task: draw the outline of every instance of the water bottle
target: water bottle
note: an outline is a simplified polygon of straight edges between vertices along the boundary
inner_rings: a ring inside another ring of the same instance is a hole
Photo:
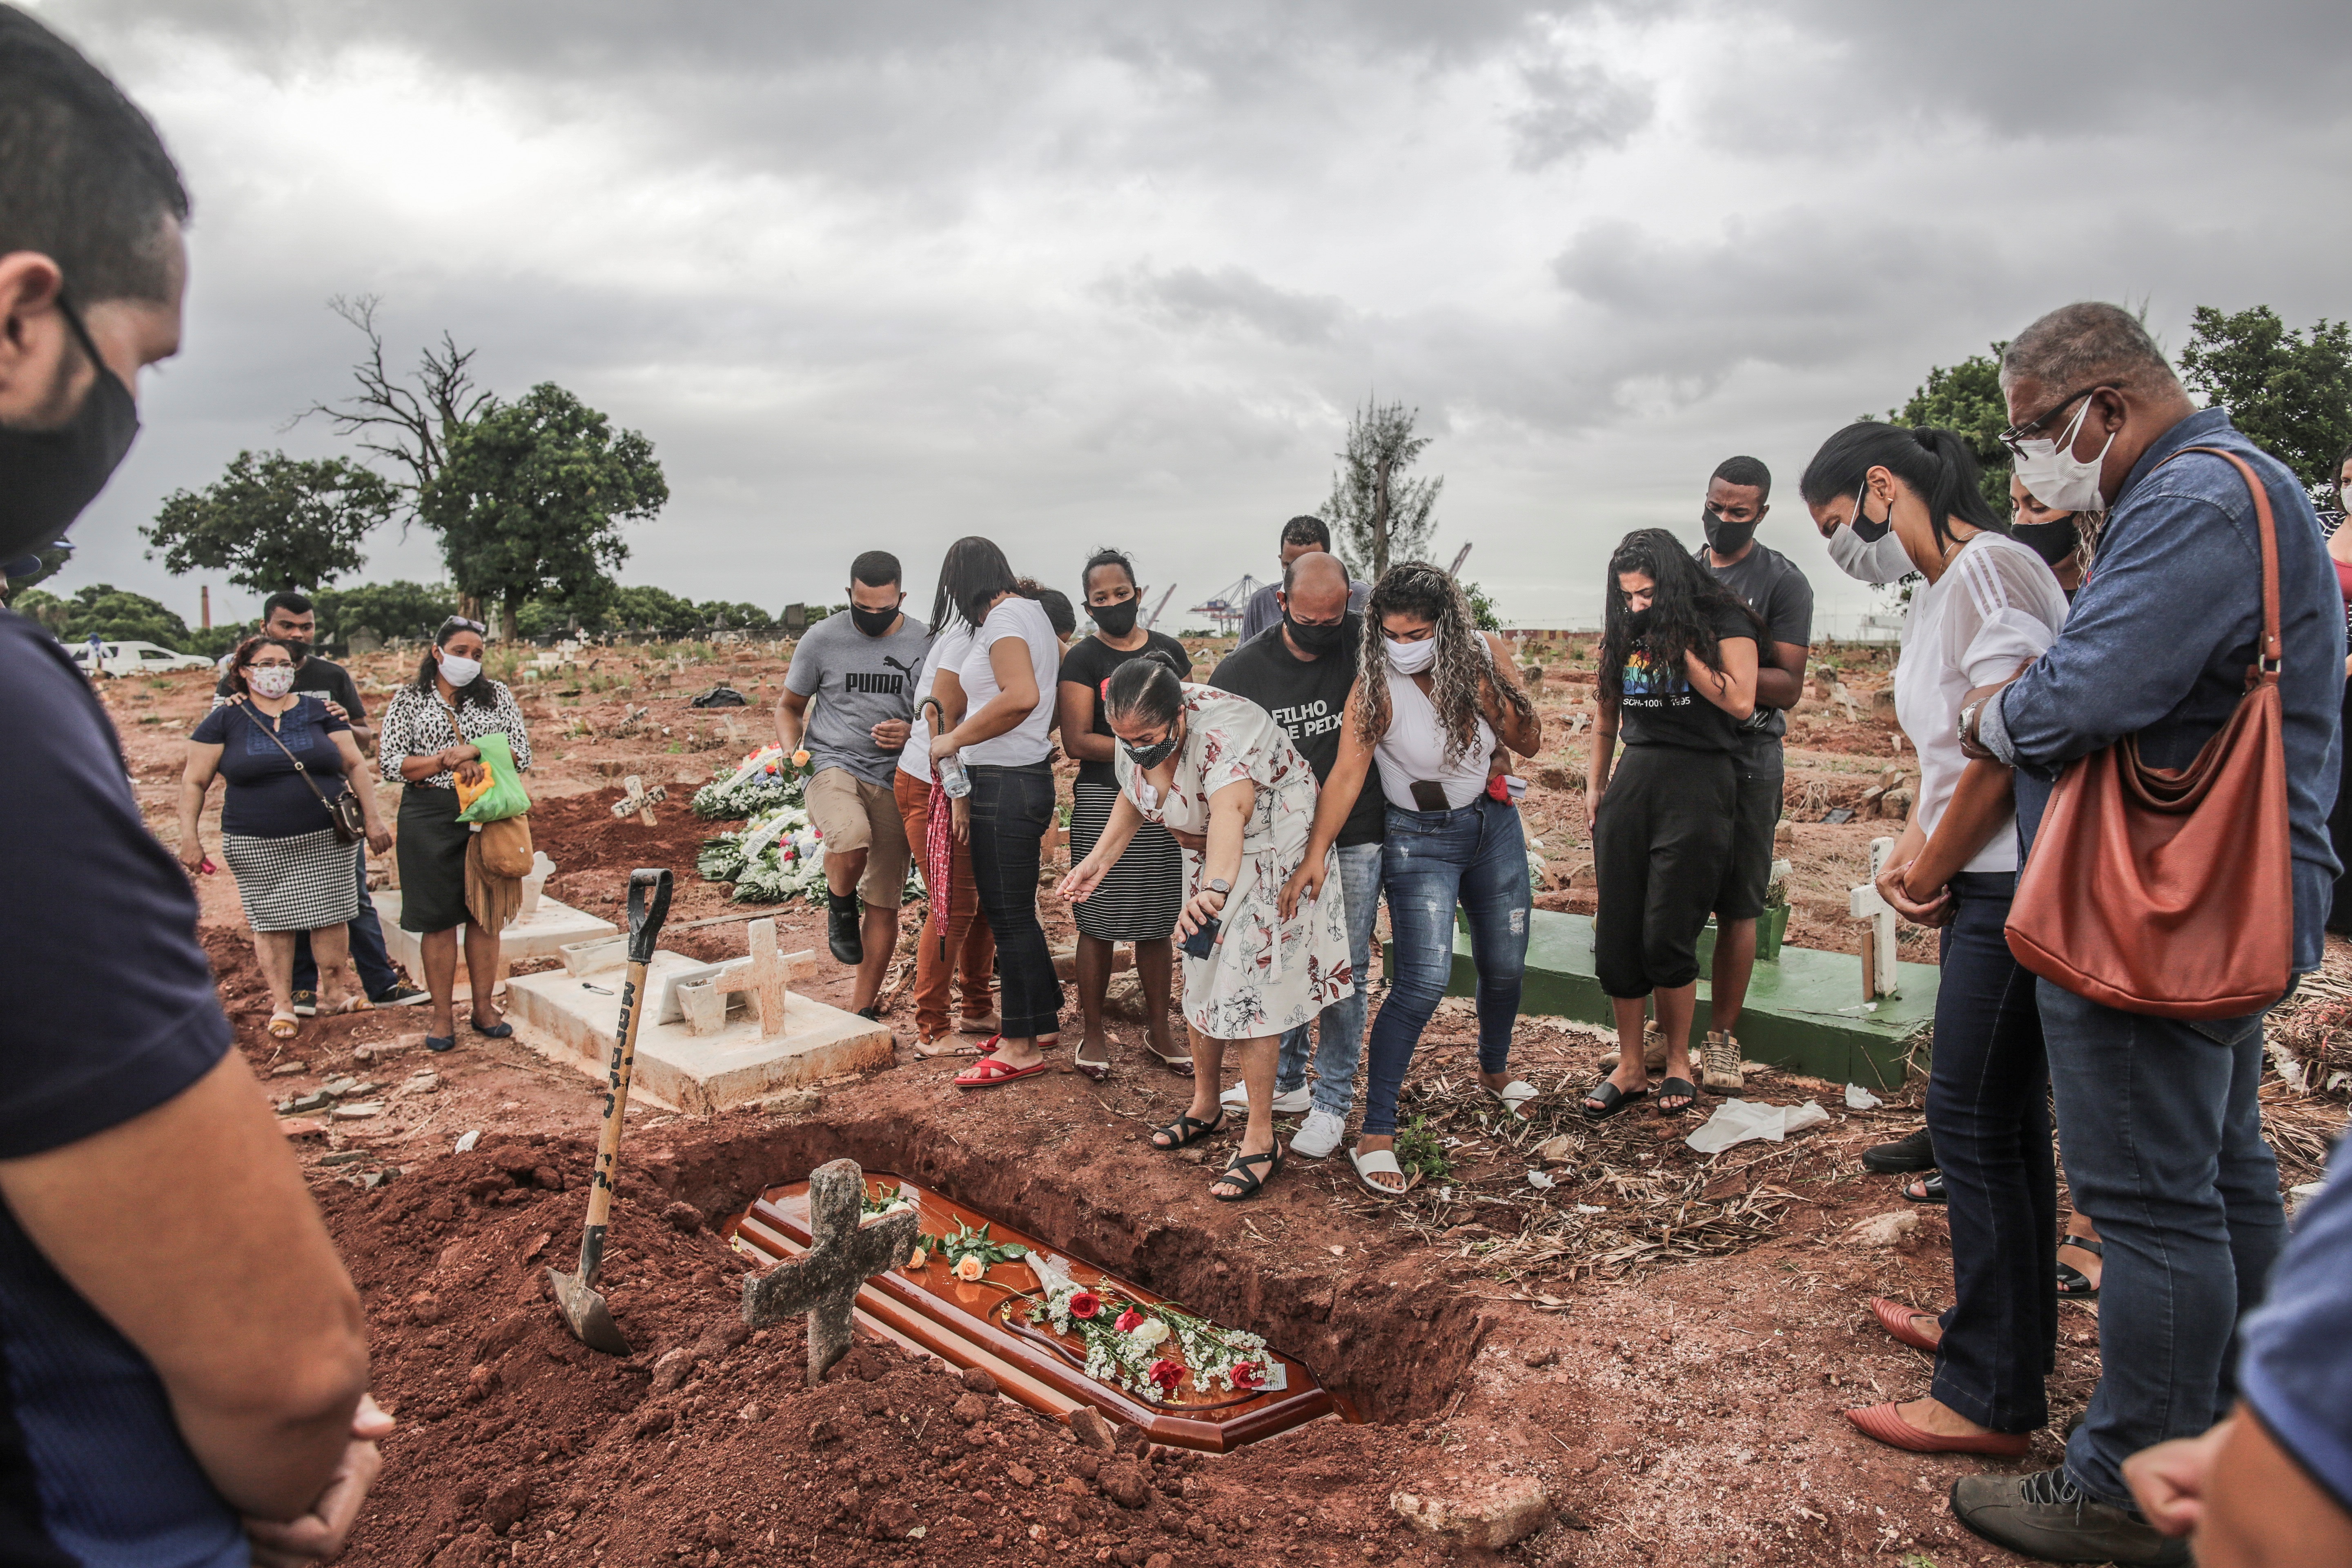
[[[938,763],[942,786],[950,799],[963,798],[971,794],[971,784],[959,753],[951,753]]]

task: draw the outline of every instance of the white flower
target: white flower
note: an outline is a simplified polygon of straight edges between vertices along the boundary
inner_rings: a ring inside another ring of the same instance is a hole
[[[1170,1333],[1169,1326],[1157,1316],[1149,1316],[1134,1329],[1129,1331],[1129,1339],[1140,1348],[1147,1349],[1156,1346],[1168,1338]]]

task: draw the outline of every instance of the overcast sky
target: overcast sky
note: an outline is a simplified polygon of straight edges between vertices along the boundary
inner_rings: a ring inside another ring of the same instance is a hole
[[[325,308],[331,296],[374,293],[399,359],[450,331],[501,395],[553,379],[655,442],[674,497],[658,521],[633,528],[625,581],[764,605],[837,599],[853,552],[894,548],[926,606],[944,546],[983,531],[1022,569],[1070,592],[1089,547],[1119,544],[1181,608],[1274,562],[1279,523],[1325,499],[1350,408],[1372,394],[1417,406],[1444,488],[1435,555],[1461,547],[1510,623],[1559,624],[1594,616],[1608,548],[1632,527],[1665,525],[1696,543],[1704,481],[1723,456],[1762,457],[1782,487],[1762,536],[1802,564],[1833,616],[1872,603],[1830,564],[1794,491],[1803,463],[1831,429],[2072,298],[2127,300],[2177,351],[2193,306],[2274,305],[2294,324],[2352,313],[2352,43],[2340,4],[1891,5],[1876,0],[1520,6],[1485,0],[789,5],[528,0],[47,0],[36,8],[112,71],[161,124],[196,199],[185,352],[150,384],[138,447],[74,535],[81,551],[58,588],[106,581],[156,595],[195,622],[198,579],[171,580],[134,534],[173,489],[205,484],[240,447],[336,452],[331,430],[289,416],[343,390],[359,337]],[[441,575],[430,535],[374,539],[367,577]],[[215,614],[253,605],[214,579]]]

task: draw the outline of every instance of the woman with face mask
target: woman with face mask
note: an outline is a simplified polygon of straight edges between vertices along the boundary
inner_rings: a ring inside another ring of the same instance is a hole
[[[1698,970],[1697,945],[1732,855],[1742,729],[1754,715],[1757,661],[1769,634],[1762,620],[1663,530],[1642,530],[1625,537],[1610,560],[1603,639],[1597,660],[1599,701],[1585,800],[1599,896],[1594,931],[1597,978],[1612,1003],[1620,1042],[1618,1064],[1583,1099],[1586,1118],[1605,1120],[1651,1094],[1643,1033],[1653,1003],[1666,1064],[1656,1107],[1664,1115],[1681,1115],[1697,1101],[1689,1053]],[[1614,760],[1620,736],[1626,745],[1622,763]]]
[[[1139,658],[1122,662],[1107,680],[1106,712],[1118,746],[1114,767],[1120,792],[1097,844],[1060,884],[1061,895],[1083,910],[1147,822],[1201,842],[1174,931],[1183,942],[1183,1010],[1195,1061],[1192,1103],[1185,1114],[1150,1134],[1155,1150],[1176,1151],[1213,1136],[1224,1123],[1218,1087],[1231,1050],[1250,1092],[1247,1122],[1235,1154],[1209,1189],[1218,1202],[1253,1199],[1282,1167],[1272,1120],[1279,1037],[1353,994],[1344,904],[1337,898],[1282,910],[1283,887],[1308,854],[1318,803],[1314,772],[1268,711],[1243,697],[1184,682],[1159,658]],[[1337,864],[1326,845],[1327,873]]]
[[[2020,479],[2013,474],[2009,487],[2013,516],[2010,530],[2011,536],[2035,552],[2048,564],[2070,604],[2081,587],[2105,512],[2069,512],[2043,506]]]
[[[2007,679],[2054,642],[2068,605],[2044,554],[2013,539],[1982,496],[1978,463],[1954,432],[1861,422],[1832,435],[1805,470],[1800,491],[1822,532],[1884,524],[1927,581],[1911,597],[1895,681],[1897,717],[1921,761],[1915,809],[1878,879],[1879,890],[1906,920],[1941,929],[1934,1054],[1927,1096],[1927,1126],[1948,1199],[1956,1303],[1940,1316],[1881,1298],[1873,1310],[1893,1337],[1937,1354],[1928,1396],[1847,1412],[1854,1425],[1876,1440],[1913,1451],[2022,1456],[2048,1413],[2042,1381],[2053,1358],[2057,1316],[2055,1198],[2045,1055],[2032,976],[2015,963],[2003,935],[2019,866],[2010,770],[1963,757],[1957,736],[1967,692]]]
[[[292,974],[296,932],[309,931],[319,973],[319,1009],[331,1015],[368,1009],[365,994],[346,990],[347,924],[359,911],[351,847],[336,830],[331,805],[366,769],[348,723],[317,699],[294,693],[295,671],[304,649],[276,637],[256,637],[243,642],[231,657],[230,695],[198,725],[188,744],[181,797],[181,860],[194,873],[206,868],[199,825],[210,783],[216,773],[226,781],[221,834],[224,858],[233,873],[273,1007],[267,1032],[278,1040],[294,1039],[300,1026],[293,1008]],[[392,847],[372,790],[358,790],[369,844],[378,854]]]
[[[532,761],[527,727],[508,687],[484,674],[485,634],[481,623],[453,616],[442,625],[421,661],[415,679],[394,694],[384,710],[379,748],[379,767],[385,782],[403,784],[398,837],[402,929],[417,933],[431,1000],[426,1047],[434,1052],[450,1051],[456,1044],[454,994],[459,929],[463,929],[466,965],[471,984],[470,1025],[478,1034],[496,1039],[513,1033],[496,1010],[490,990],[499,971],[499,933],[477,921],[467,900],[467,857],[472,835],[469,825],[458,820],[457,782],[478,783],[484,772],[476,741],[494,731],[505,734],[517,769],[529,770]]]
[[[1508,778],[1508,752],[1533,755],[1542,748],[1541,722],[1500,637],[1480,632],[1458,584],[1442,569],[1419,562],[1393,565],[1375,584],[1367,602],[1357,679],[1350,689],[1339,751],[1316,812],[1315,836],[1282,898],[1286,911],[1306,898],[1340,907],[1337,886],[1327,888],[1330,850],[1345,826],[1375,756],[1387,805],[1381,867],[1394,936],[1391,990],[1370,1028],[1364,1121],[1350,1160],[1360,1182],[1377,1197],[1394,1197],[1420,1181],[1402,1171],[1393,1153],[1398,1095],[1418,1042],[1451,975],[1456,908],[1467,915],[1477,976],[1479,1082],[1504,1109],[1519,1115],[1537,1091],[1508,1073],[1510,1037],[1518,1010],[1532,900],[1525,836]],[[1249,1100],[1254,1113],[1267,1089],[1252,1083]]]
[[[1161,1064],[1182,1075],[1192,1072],[1191,1053],[1172,1041],[1169,1018],[1173,971],[1172,931],[1183,900],[1183,867],[1179,842],[1161,823],[1146,821],[1093,892],[1075,908],[1077,931],[1076,980],[1085,1034],[1072,1065],[1096,1079],[1109,1071],[1109,1044],[1101,1021],[1116,943],[1131,942],[1147,1012],[1147,1048]],[[1107,711],[1108,678],[1129,659],[1154,658],[1181,677],[1190,674],[1190,657],[1179,640],[1137,624],[1141,604],[1131,562],[1119,551],[1104,549],[1088,558],[1081,580],[1094,632],[1070,647],[1060,665],[1057,700],[1062,749],[1080,764],[1068,822],[1073,865],[1090,856],[1111,816],[1119,790],[1115,766],[1117,742]]]

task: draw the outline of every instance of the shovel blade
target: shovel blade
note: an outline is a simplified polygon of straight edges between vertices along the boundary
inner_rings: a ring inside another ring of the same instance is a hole
[[[570,1329],[581,1342],[594,1350],[616,1356],[626,1356],[632,1353],[630,1345],[615,1323],[603,1297],[579,1277],[549,1268],[548,1275],[554,1287],[557,1303]]]

